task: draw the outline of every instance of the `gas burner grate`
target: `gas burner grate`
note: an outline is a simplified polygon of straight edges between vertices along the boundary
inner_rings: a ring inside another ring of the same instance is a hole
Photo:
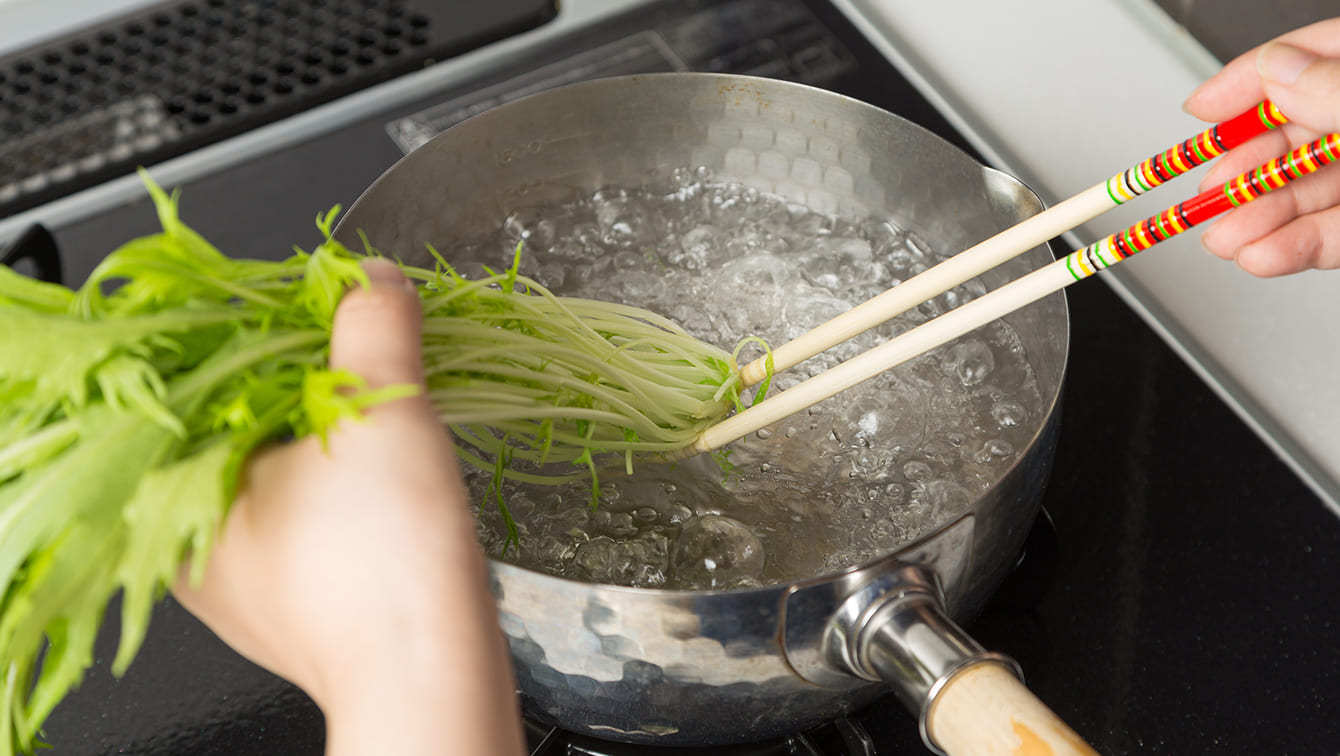
[[[841,718],[802,733],[762,743],[709,747],[675,748],[614,743],[578,735],[527,721],[526,730],[531,756],[879,756],[873,740],[860,723],[850,718]]]
[[[553,2],[504,2],[493,12],[438,9],[427,0],[188,0],[164,5],[0,60],[0,218],[153,163],[285,117],[546,20],[553,15]]]

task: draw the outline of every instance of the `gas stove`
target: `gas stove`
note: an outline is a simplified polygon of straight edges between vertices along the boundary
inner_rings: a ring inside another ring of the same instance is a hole
[[[1316,753],[1336,750],[1340,721],[1327,715],[1340,697],[1340,658],[1329,582],[1340,569],[1340,524],[1327,506],[1335,489],[1325,439],[1260,399],[1274,388],[1225,360],[1192,309],[1220,305],[1165,302],[1159,291],[1200,268],[1174,260],[1068,290],[1073,339],[1062,409],[1060,447],[1044,499],[1056,536],[1036,535],[1027,553],[1049,555],[1023,563],[992,606],[966,628],[985,646],[1018,659],[1034,691],[1103,753]],[[114,32],[119,57],[131,23],[168,33],[186,4],[205,14],[251,7],[330,21],[335,36],[312,34],[317,50],[294,48],[295,60],[267,58],[264,84],[252,83],[253,69],[231,71],[239,91],[203,102],[182,88],[154,103],[136,90],[130,124],[158,130],[159,142],[127,140],[163,184],[183,186],[183,215],[222,248],[260,257],[316,242],[310,219],[318,209],[349,202],[406,151],[472,113],[540,89],[597,76],[671,70],[724,71],[790,79],[841,92],[902,115],[1030,182],[1049,201],[1072,189],[1059,176],[1074,167],[1038,157],[1035,143],[1012,135],[1000,105],[1011,60],[971,81],[949,55],[987,33],[919,3],[801,0],[574,0],[563,4],[494,2],[499,15],[466,19],[430,13],[445,0],[366,4],[386,16],[375,44],[350,47],[382,50],[362,79],[331,87],[303,83],[304,64],[330,73],[344,0],[265,0],[231,4],[122,1],[121,15],[102,12],[95,29],[45,27],[43,43],[66,56],[80,40]],[[51,716],[46,733],[60,754],[320,754],[323,746],[321,714],[303,694],[235,655],[170,599],[160,606],[140,657],[120,681],[107,671],[116,641],[114,622],[104,630],[90,679]],[[77,285],[114,243],[153,230],[155,221],[136,180],[111,168],[115,140],[80,172],[40,164],[44,178],[0,215],[0,245],[42,222],[54,243],[35,237],[32,258],[11,261],[34,273],[54,273],[51,249],[57,247],[61,279]],[[528,728],[534,755],[619,756],[630,753],[859,755],[924,754],[913,718],[890,696],[848,718],[774,743],[669,752],[576,738],[534,722]],[[1135,130],[1120,156],[1075,179],[1092,183],[1198,130],[1182,121],[1154,136]],[[43,53],[24,52],[0,29],[0,71],[28,59],[40,82]],[[1049,42],[1023,56],[1070,66],[1072,43]],[[284,107],[246,109],[247,95],[265,87]],[[387,34],[392,6],[403,8],[401,34]],[[393,63],[385,62],[384,37],[403,40]],[[27,108],[60,103],[29,93],[20,99]],[[243,124],[223,109],[238,102]],[[1133,22],[1117,13],[1109,25]]]

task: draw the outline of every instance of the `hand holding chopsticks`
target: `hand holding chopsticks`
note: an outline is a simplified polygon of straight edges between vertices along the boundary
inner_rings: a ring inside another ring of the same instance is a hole
[[[1340,158],[1340,134],[1332,133],[1237,177],[1218,188],[1200,194],[1094,244],[1081,249],[840,364],[715,425],[701,434],[692,449],[697,452],[711,451],[832,396],[863,381],[1110,266],[1228,210],[1255,199]]]
[[[1214,126],[962,252],[838,316],[772,351],[772,370],[778,371],[787,369],[892,318],[988,270],[1202,164],[1264,132],[1282,125],[1287,120],[1269,100],[1245,112]],[[745,386],[758,385],[768,374],[767,359],[761,358],[745,366],[740,373]]]

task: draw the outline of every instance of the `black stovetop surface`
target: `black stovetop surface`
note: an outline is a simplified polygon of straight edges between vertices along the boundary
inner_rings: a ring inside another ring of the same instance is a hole
[[[1009,592],[967,628],[988,648],[1012,655],[1022,664],[1032,689],[1104,754],[1163,753],[1334,753],[1340,750],[1340,618],[1335,609],[1334,576],[1340,573],[1340,521],[1104,284],[1092,282],[1068,290],[1073,340],[1062,410],[1060,445],[1043,504],[1054,519],[1058,547],[1042,590]],[[123,680],[108,673],[116,628],[106,628],[90,678],[51,717],[46,731],[58,754],[314,755],[323,752],[321,713],[300,692],[237,657],[170,599],[159,608],[144,649]],[[680,17],[701,4],[665,4],[608,22],[515,60],[514,67],[291,148],[190,182],[184,187],[183,215],[222,248],[253,255],[315,241],[309,218],[335,201],[347,204],[400,154],[385,130],[386,123],[542,65]],[[804,78],[895,111],[963,143],[925,102],[831,10],[821,4],[773,3],[789,10],[809,8],[849,56],[822,72],[765,60],[775,46],[750,44],[744,25],[717,29],[741,55],[710,58],[728,69]],[[141,201],[55,230],[70,283],[80,281],[112,241],[153,230],[154,218]],[[890,697],[856,716],[880,754],[924,753],[913,720]]]

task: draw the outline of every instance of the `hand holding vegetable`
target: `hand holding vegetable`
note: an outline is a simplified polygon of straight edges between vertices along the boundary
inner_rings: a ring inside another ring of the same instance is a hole
[[[314,436],[264,450],[249,461],[233,507],[199,586],[191,587],[185,574],[175,590],[179,600],[236,650],[303,688],[323,708],[328,724],[328,754],[439,753],[447,741],[461,754],[520,754],[523,745],[510,665],[487,585],[486,567],[475,540],[475,527],[449,438],[423,392],[368,408],[364,421],[342,421],[328,434],[327,448]],[[375,259],[365,264],[372,285],[348,293],[337,310],[330,346],[330,366],[363,375],[372,389],[407,384],[424,386],[419,350],[419,302],[393,264]]]
[[[350,299],[352,311],[390,307],[403,320],[416,296],[422,309],[421,352],[404,344],[404,325],[356,329],[331,351],[335,312],[346,290],[372,284],[360,254],[329,238],[335,211],[317,219],[328,239],[316,248],[277,262],[228,258],[180,221],[176,200],[147,180],[164,231],[126,243],[107,256],[78,291],[26,278],[0,265],[0,479],[0,756],[33,752],[48,714],[84,675],[109,598],[121,592],[120,641],[112,672],[119,675],[131,663],[146,634],[153,605],[189,560],[189,580],[201,587],[215,539],[238,492],[243,492],[231,551],[257,555],[270,540],[296,539],[260,562],[271,567],[247,578],[240,567],[222,568],[230,581],[280,581],[268,599],[274,625],[244,621],[237,587],[202,588],[226,638],[309,689],[325,707],[362,712],[348,691],[382,695],[397,652],[412,687],[430,672],[497,684],[498,676],[441,671],[416,633],[389,644],[378,633],[419,628],[440,644],[439,631],[465,632],[437,611],[416,605],[418,596],[476,601],[445,589],[449,573],[481,581],[481,567],[446,569],[422,556],[459,559],[461,523],[440,532],[433,518],[410,526],[410,509],[443,507],[442,494],[460,495],[446,440],[405,418],[431,410],[453,433],[459,457],[494,474],[544,482],[591,476],[594,500],[599,460],[679,450],[741,400],[734,357],[642,309],[556,296],[518,273],[519,250],[508,269],[469,281],[440,258],[435,270],[401,267],[420,287],[381,286]],[[347,614],[308,625],[299,599],[338,565],[351,588],[342,599],[311,597]],[[399,516],[366,525],[379,506],[380,484],[397,480]],[[326,623],[308,655],[290,659],[286,634]],[[446,539],[425,552],[385,546],[411,529],[418,539]],[[250,454],[268,442],[297,438],[291,447],[263,454],[241,475]],[[314,666],[314,659],[349,657],[338,680]],[[363,562],[359,527],[384,542]],[[345,517],[306,532],[322,505]],[[318,487],[360,503],[312,500]],[[375,410],[377,431],[349,429]],[[317,545],[339,554],[333,561],[315,561]],[[384,603],[366,613],[358,604],[374,594]],[[381,463],[395,463],[382,478],[365,475]],[[405,592],[421,580],[428,588],[411,601]],[[384,624],[349,624],[370,612]],[[223,556],[224,564],[246,563],[247,557]],[[286,500],[271,512],[260,501]],[[325,443],[334,457],[318,458]]]
[[[1214,164],[1201,184],[1202,190],[1222,184],[1226,180],[1327,133],[1340,132],[1340,18],[1301,27],[1237,58],[1194,91],[1184,107],[1193,115],[1208,121],[1221,121],[1269,97],[1291,122],[1227,153]],[[1277,276],[1315,268],[1340,268],[1340,171],[1325,168],[1229,214],[1207,229],[1201,240],[1212,253],[1237,262],[1245,271],[1260,276]]]

